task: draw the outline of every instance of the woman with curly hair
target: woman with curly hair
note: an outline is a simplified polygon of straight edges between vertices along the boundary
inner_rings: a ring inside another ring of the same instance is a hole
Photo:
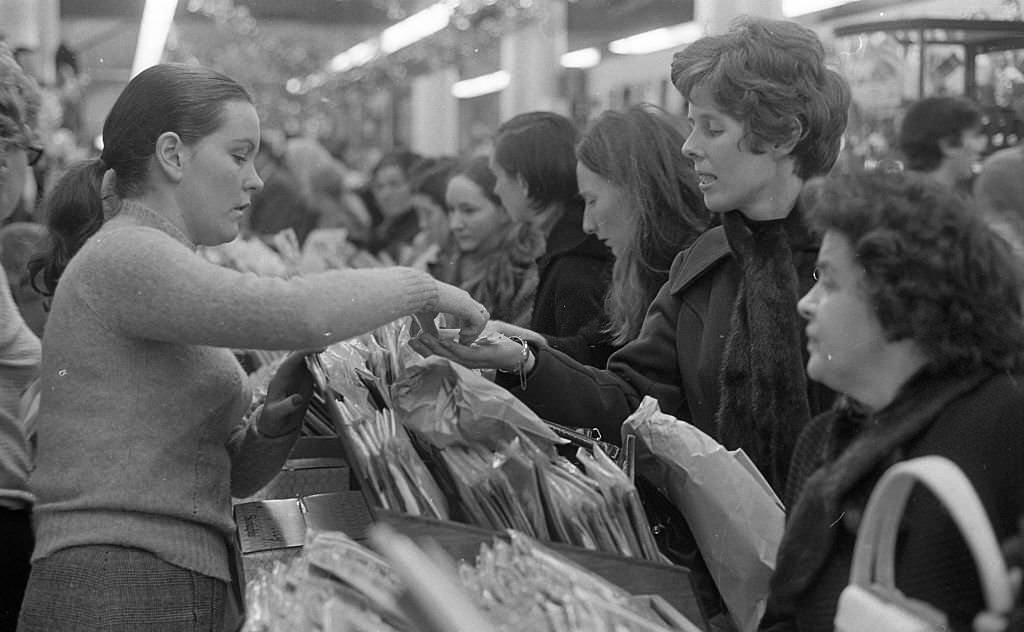
[[[504,369],[497,380],[544,418],[573,427],[598,427],[605,437],[618,442],[622,423],[647,395],[657,398],[662,411],[690,422],[731,449],[742,448],[774,487],[782,490],[795,439],[813,415],[828,408],[834,395],[826,388],[807,384],[797,300],[808,287],[818,244],[804,227],[797,203],[806,180],[828,173],[837,159],[851,95],[844,79],[826,65],[824,47],[814,31],[793,22],[744,16],[727,33],[702,38],[674,55],[671,80],[687,101],[691,131],[677,150],[693,163],[676,167],[694,175],[705,205],[722,222],[693,239],[683,230],[667,280],[650,304],[637,335],[610,357],[604,370],[583,366],[557,349],[528,341],[527,349],[511,340],[489,345],[454,345],[424,337],[414,343],[422,353],[437,353],[471,367]],[[584,167],[601,169],[584,157]]]
[[[962,199],[922,174],[869,173],[824,181],[806,192],[808,223],[823,235],[816,268],[816,283],[797,305],[807,322],[808,376],[842,394],[833,408],[813,419],[800,436],[794,452],[786,494],[788,520],[775,571],[765,628],[776,630],[832,630],[838,597],[848,580],[859,518],[878,477],[895,462],[926,455],[941,455],[955,462],[973,482],[999,539],[1011,537],[1024,510],[1024,426],[1020,423],[1024,402],[1024,328],[1019,294],[1020,278],[1009,248]],[[967,629],[984,602],[973,559],[952,519],[933,495],[919,490],[909,504],[896,553],[897,585],[907,596],[931,603],[947,614],[953,629]]]

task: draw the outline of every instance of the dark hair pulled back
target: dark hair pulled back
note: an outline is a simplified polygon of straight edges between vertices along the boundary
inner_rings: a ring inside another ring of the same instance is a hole
[[[104,123],[102,133],[104,148],[100,157],[72,166],[54,186],[44,203],[44,212],[49,230],[49,242],[46,251],[36,256],[28,265],[34,289],[51,297],[66,266],[90,236],[102,226],[104,218],[101,184],[107,168],[115,173],[114,192],[121,198],[137,197],[144,193],[157,140],[164,132],[174,132],[187,144],[192,144],[216,131],[223,123],[223,107],[229,101],[253,101],[245,88],[227,76],[205,67],[176,64],[161,64],[146,69],[131,80],[115,102]]]

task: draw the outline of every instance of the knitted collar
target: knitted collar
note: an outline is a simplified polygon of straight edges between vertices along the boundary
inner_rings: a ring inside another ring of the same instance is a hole
[[[135,224],[156,229],[166,233],[192,250],[196,251],[196,245],[182,230],[163,214],[134,200],[123,200],[115,217],[110,220],[115,221],[121,217]]]

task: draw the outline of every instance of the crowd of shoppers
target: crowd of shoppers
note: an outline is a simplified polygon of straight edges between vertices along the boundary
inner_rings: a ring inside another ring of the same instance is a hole
[[[0,284],[0,530],[6,537],[0,625],[21,630],[124,629],[221,629],[237,616],[239,579],[233,576],[230,499],[251,494],[275,475],[296,438],[313,390],[304,355],[404,316],[443,314],[461,330],[457,341],[421,334],[410,343],[418,352],[497,372],[494,379],[548,421],[600,430],[606,441],[619,442],[621,424],[646,395],[730,449],[742,449],[786,503],[788,518],[762,628],[769,630],[831,630],[840,591],[846,585],[860,513],[878,477],[895,462],[922,455],[944,455],[962,468],[978,492],[1000,540],[1016,536],[1024,510],[1021,361],[1024,357],[1022,203],[1009,194],[1023,173],[1016,147],[981,164],[981,116],[970,100],[938,96],[912,104],[901,123],[902,169],[833,176],[852,96],[814,31],[790,21],[742,17],[727,32],[703,37],[677,53],[666,72],[686,103],[685,121],[649,104],[601,113],[583,129],[553,110],[518,113],[498,126],[486,155],[429,157],[401,148],[380,157],[362,185],[315,139],[273,139],[262,129],[250,94],[231,78],[202,67],[160,64],[133,77],[105,117],[102,153],[51,182],[33,230],[0,228],[5,273]],[[946,611],[954,629],[969,629],[983,602],[969,551],[937,500],[922,492],[911,505],[896,564],[902,591]],[[35,87],[7,52],[0,56],[0,221],[23,200],[25,172],[37,154]],[[281,276],[245,274],[197,255],[243,235],[294,261]],[[261,407],[250,411],[251,387],[234,349],[276,350],[284,355]],[[296,255],[320,231],[333,232],[360,254],[303,273]],[[39,397],[29,432],[23,396],[34,378]],[[48,310],[33,327],[32,296]]]

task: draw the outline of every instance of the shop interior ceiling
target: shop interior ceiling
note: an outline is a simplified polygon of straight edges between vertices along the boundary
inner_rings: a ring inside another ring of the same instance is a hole
[[[244,6],[260,28],[284,32],[291,30],[303,36],[296,41],[316,41],[319,48],[329,47],[339,52],[437,0],[179,0],[174,28],[182,30],[209,28],[212,19],[196,7]],[[97,80],[125,81],[130,73],[143,3],[138,0],[60,0],[61,35],[66,44],[78,53],[83,67]],[[568,1],[569,50],[598,45],[616,38],[655,28],[692,20],[694,0],[534,0],[542,2]]]

